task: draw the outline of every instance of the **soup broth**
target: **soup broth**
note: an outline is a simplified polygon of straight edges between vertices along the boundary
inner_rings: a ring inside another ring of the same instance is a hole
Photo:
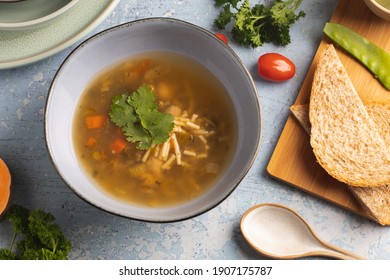
[[[77,157],[83,168],[104,191],[116,198],[130,203],[151,207],[164,207],[188,201],[204,193],[226,168],[235,149],[237,126],[233,107],[224,87],[216,77],[204,67],[192,59],[175,53],[165,52],[153,52],[127,59],[105,70],[92,80],[82,94],[76,110],[73,126],[73,140]],[[112,99],[120,94],[133,92],[143,85],[148,85],[156,95],[160,111],[172,114],[174,118],[174,127],[167,142],[159,145],[155,145],[147,150],[138,150],[136,144],[128,142],[120,129],[110,120],[109,113]]]
[[[390,9],[390,0],[376,0],[376,2],[384,7],[384,8],[389,9]]]

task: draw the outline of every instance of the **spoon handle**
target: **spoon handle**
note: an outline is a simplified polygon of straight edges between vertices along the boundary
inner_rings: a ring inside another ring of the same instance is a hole
[[[344,260],[363,260],[367,259],[363,257],[343,249],[333,245],[329,244],[323,244],[327,246],[321,252],[320,251],[321,255],[326,256],[337,259]]]

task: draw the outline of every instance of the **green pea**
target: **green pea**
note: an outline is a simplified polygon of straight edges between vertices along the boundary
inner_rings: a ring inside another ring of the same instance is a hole
[[[326,23],[324,30],[324,33],[331,39],[363,64],[366,68],[370,70],[375,77],[380,81],[387,90],[390,90],[390,54],[364,37],[342,25],[334,23]]]

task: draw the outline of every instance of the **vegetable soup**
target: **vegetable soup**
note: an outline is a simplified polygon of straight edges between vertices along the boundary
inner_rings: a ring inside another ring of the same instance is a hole
[[[382,6],[387,9],[390,9],[390,0],[376,0],[376,2]]]
[[[234,108],[223,85],[210,71],[191,58],[176,53],[166,52],[149,52],[123,61],[110,67],[97,75],[83,92],[76,110],[73,126],[73,140],[78,160],[82,167],[103,190],[114,197],[129,203],[152,207],[163,207],[185,202],[195,198],[205,192],[221,176],[230,161],[236,145],[237,127]]]

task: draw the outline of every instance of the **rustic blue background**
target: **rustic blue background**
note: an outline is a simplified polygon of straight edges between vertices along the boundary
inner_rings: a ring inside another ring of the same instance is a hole
[[[251,170],[235,191],[221,205],[202,215],[179,223],[158,224],[135,221],[120,217],[101,211],[82,200],[67,187],[57,173],[51,162],[45,145],[44,128],[44,109],[50,83],[62,62],[77,44],[51,57],[30,65],[8,70],[0,70],[0,155],[8,164],[13,176],[13,193],[14,201],[31,209],[40,208],[53,213],[67,236],[74,243],[70,259],[260,259],[264,257],[251,249],[242,236],[239,227],[240,217],[250,207],[258,203],[271,202],[284,204],[297,210],[314,228],[324,240],[371,259],[390,259],[389,234],[390,230],[291,187],[270,177],[265,170],[289,113],[289,106],[294,102],[321,39],[323,26],[329,19],[336,5],[336,0],[303,1],[301,7],[308,15],[291,28],[292,42],[288,47],[277,47],[272,44],[253,49],[239,46],[230,39],[230,46],[238,54],[252,74],[257,87],[262,106],[263,125],[261,149]],[[154,0],[148,1],[122,0],[109,17],[88,36],[112,26],[137,19],[156,16],[171,17],[189,21],[215,33],[213,21],[219,12],[211,0]],[[266,82],[257,77],[256,62],[260,55],[270,51],[284,54],[296,62],[297,74],[291,81],[277,84]],[[0,247],[8,246],[11,238],[10,227],[0,221]]]

